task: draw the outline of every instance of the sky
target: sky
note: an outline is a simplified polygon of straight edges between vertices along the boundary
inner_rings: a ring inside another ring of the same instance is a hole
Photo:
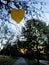
[[[45,22],[46,22],[47,26],[49,23],[49,1],[47,0],[18,0],[18,1],[22,1],[22,2],[26,1],[28,6],[31,6],[27,9],[31,11],[32,11],[34,6],[36,9],[34,10],[36,10],[38,14],[41,14],[41,18],[40,16],[37,17],[36,15],[34,16],[33,17],[33,18],[37,18],[42,20]],[[32,17],[29,13],[26,15],[24,16],[26,16],[28,20],[32,18]],[[34,1],[34,3],[37,2],[39,4],[33,4]],[[32,12],[32,15],[34,15],[36,13]],[[44,13],[40,12],[43,11],[44,11]],[[42,10],[40,9],[42,6]],[[37,10],[38,9],[40,10]],[[17,1],[17,0],[16,0],[16,1]]]
[[[47,25],[49,24],[49,1],[48,0],[15,0],[17,2],[21,1],[21,2],[24,2],[25,1],[29,7],[28,9],[28,13],[27,14],[25,14],[24,18],[21,21],[19,24],[17,22],[12,19],[11,14],[8,16],[6,17],[7,14],[9,14],[7,13],[9,11],[5,10],[5,8],[2,9],[4,11],[2,12],[3,15],[1,15],[1,13],[0,13],[0,27],[2,22],[4,21],[6,27],[7,26],[9,28],[9,30],[13,32],[14,35],[14,38],[12,40],[16,40],[16,36],[20,34],[22,26],[26,26],[24,25],[26,21],[32,19],[32,18],[36,18],[44,21],[44,22],[46,22]],[[6,39],[4,39],[2,38],[4,36],[4,33],[0,33],[0,35],[2,35],[1,39],[0,39],[0,47],[1,47],[1,41],[3,39],[3,43],[6,43]],[[4,20],[1,19],[2,16],[5,19],[9,20],[11,23],[8,22],[8,21],[5,22]],[[12,8],[17,8],[14,5],[13,1],[12,4],[9,5],[11,6]],[[7,3],[4,0],[1,0],[3,3]],[[33,10],[35,8],[35,13],[33,12]],[[22,8],[22,6],[19,7]],[[29,13],[31,11],[31,14]],[[45,11],[42,13],[42,11]],[[1,11],[1,8],[0,11]],[[40,16],[41,13],[41,16]],[[37,2],[35,3],[35,2]],[[36,4],[36,3],[38,3]],[[37,16],[37,15],[39,15]],[[4,16],[6,16],[4,17]],[[25,18],[25,17],[27,17]],[[13,23],[11,24],[11,23]],[[3,31],[3,29],[2,30]],[[34,3],[34,4],[33,3]],[[3,6],[4,7],[4,6]],[[32,15],[31,15],[32,14]],[[3,27],[4,28],[4,27]]]

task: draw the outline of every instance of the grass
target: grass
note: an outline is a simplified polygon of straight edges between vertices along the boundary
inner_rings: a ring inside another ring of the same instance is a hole
[[[16,60],[16,58],[13,58],[9,56],[1,55],[0,56],[0,65],[13,65],[13,64]],[[37,65],[37,62],[35,60],[31,60],[27,59],[25,60],[27,61],[29,65]],[[45,65],[43,64],[39,63],[41,64],[39,65]]]
[[[0,55],[0,65],[11,65],[17,60],[8,56]]]
[[[29,64],[30,65],[37,65],[37,61],[33,60],[26,59],[26,60]],[[39,63],[39,65],[44,65],[46,64]]]
[[[49,62],[49,55],[41,55],[41,59],[48,60]]]

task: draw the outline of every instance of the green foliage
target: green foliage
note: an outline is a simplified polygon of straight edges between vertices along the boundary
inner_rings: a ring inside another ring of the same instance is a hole
[[[18,56],[18,50],[16,45],[10,46],[12,45],[7,45],[7,47],[2,49],[0,52],[1,55],[5,55],[12,56]],[[13,52],[14,52],[14,53],[13,54]]]
[[[48,46],[48,37],[47,37],[47,31],[48,31],[46,24],[44,22],[41,21],[36,19],[31,19],[31,20],[26,21],[26,23],[25,23],[25,27],[22,28],[22,34],[24,36],[24,38],[27,38],[24,44],[25,47],[26,47],[28,51],[30,52],[32,49],[34,52],[32,52],[34,54],[34,57],[35,55],[37,56],[35,58],[37,58],[38,59],[38,62],[37,63],[39,63],[39,56],[40,56],[40,51],[44,49],[44,50],[48,50],[46,48],[48,48],[47,46]],[[22,45],[23,45],[23,42]],[[35,51],[34,48],[35,48]],[[38,53],[36,54],[36,53]],[[47,30],[46,29],[47,29]],[[24,42],[24,41],[23,41]],[[26,46],[27,46],[27,47]],[[29,50],[30,50],[30,51]],[[30,53],[29,54],[30,54]],[[42,53],[43,54],[43,53]],[[47,54],[47,53],[46,53]],[[32,56],[31,57],[32,57]]]
[[[47,44],[47,37],[45,32],[47,32],[43,29],[47,27],[45,23],[39,20],[35,19],[30,19],[32,20],[28,20],[25,25],[25,29],[23,26],[22,31],[22,33],[25,38],[27,38],[25,45],[27,43],[28,46],[29,44],[28,49],[30,45],[31,46],[34,45],[32,46],[39,45],[41,44],[39,43],[43,43],[42,46],[44,43]]]
[[[33,60],[26,59],[27,62],[31,65],[37,65],[37,61]],[[44,65],[46,64],[39,63],[39,65]]]
[[[8,56],[0,55],[0,65],[11,65],[17,60],[13,58]]]

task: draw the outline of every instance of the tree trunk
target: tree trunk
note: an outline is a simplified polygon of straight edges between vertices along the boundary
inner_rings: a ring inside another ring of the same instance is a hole
[[[37,65],[39,65],[39,59],[37,59]]]
[[[37,48],[37,65],[39,65],[40,53],[38,47]]]

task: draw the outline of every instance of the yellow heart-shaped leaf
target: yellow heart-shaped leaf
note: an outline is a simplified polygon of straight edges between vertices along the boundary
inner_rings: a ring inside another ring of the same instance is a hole
[[[17,23],[21,23],[20,22],[23,18],[25,14],[25,13],[24,9],[20,9],[18,10],[14,8],[14,9],[11,10],[11,15],[12,19],[16,21]]]

